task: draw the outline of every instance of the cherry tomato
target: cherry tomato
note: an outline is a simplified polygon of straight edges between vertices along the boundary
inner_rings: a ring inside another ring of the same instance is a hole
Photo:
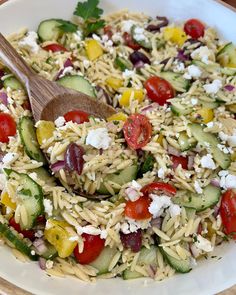
[[[14,228],[17,232],[22,234],[25,237],[23,238],[27,238],[31,240],[32,242],[35,238],[35,234],[33,230],[21,230],[20,224],[16,223],[15,219],[14,218],[13,216],[9,221],[9,225]]]
[[[142,47],[137,43],[135,42],[131,34],[130,34],[126,32],[123,35],[123,37],[125,44],[126,45],[134,50],[138,50]]]
[[[204,36],[205,28],[205,26],[197,19],[190,19],[185,23],[184,28],[185,33],[190,36],[194,39],[197,39]]]
[[[172,168],[175,169],[180,165],[182,166],[182,168],[187,170],[188,168],[188,158],[186,157],[180,156],[176,156],[172,155],[171,157],[171,161],[172,159],[173,164]]]
[[[72,110],[74,111],[70,111],[64,115],[64,117],[66,121],[67,122],[72,121],[74,123],[81,124],[85,122],[88,122],[89,120],[89,114],[88,114],[85,112],[78,110]]]
[[[109,39],[111,39],[113,35],[112,26],[108,25],[104,27],[104,34],[106,34],[107,35]]]
[[[152,100],[156,102],[161,106],[167,103],[167,100],[174,97],[175,96],[175,92],[173,88],[169,82],[164,79],[161,78],[156,76],[152,76],[154,77],[150,77],[145,83],[144,86],[147,92],[148,97]]]
[[[0,113],[0,142],[7,143],[9,142],[9,136],[14,136],[16,133],[16,124],[14,120],[9,114],[5,113]]]
[[[176,194],[176,188],[173,186],[167,183],[158,182],[154,182],[150,184],[148,184],[141,189],[141,191],[145,197],[149,197],[149,194],[153,193],[164,194],[172,196]]]
[[[150,140],[152,131],[152,127],[151,124],[146,116],[139,114],[133,114],[129,116],[124,125],[123,130],[126,141],[130,148],[135,150],[144,147]]]
[[[60,52],[58,51],[64,52],[68,51],[66,48],[59,44],[55,44],[57,43],[53,44],[50,44],[43,47],[44,50],[49,51],[56,52]]]
[[[95,260],[100,254],[101,253],[103,249],[105,244],[105,240],[100,238],[100,236],[98,235],[92,235],[83,233],[82,236],[84,240],[84,248],[82,253],[80,253],[79,254],[78,245],[75,247],[74,252],[75,257],[77,261],[81,264],[88,264]]]
[[[222,196],[221,204],[220,209],[220,215],[222,219],[222,223],[224,227],[224,230],[225,234],[230,235],[236,240],[236,191],[234,190],[227,190]]]
[[[124,213],[127,217],[137,220],[142,220],[147,219],[152,217],[152,215],[149,211],[148,209],[151,203],[151,199],[147,197],[140,197],[139,199],[133,202],[131,201],[127,201]]]

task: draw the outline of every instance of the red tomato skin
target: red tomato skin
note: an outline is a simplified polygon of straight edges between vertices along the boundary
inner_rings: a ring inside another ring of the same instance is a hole
[[[142,47],[140,45],[133,40],[132,35],[126,32],[123,35],[123,37],[125,44],[126,45],[134,50],[138,50]]]
[[[66,121],[67,122],[72,121],[74,123],[81,124],[85,122],[89,122],[89,114],[88,114],[85,112],[78,110],[74,110],[72,111],[71,111],[65,114],[64,117]]]
[[[152,132],[152,126],[147,117],[143,115],[139,114],[133,114],[129,116],[129,117],[126,121],[123,127],[123,130],[126,141],[130,148],[134,150],[140,149],[143,147],[150,141]],[[139,142],[140,137],[143,139]]]
[[[162,106],[167,103],[168,103],[167,100],[174,97],[175,96],[175,92],[173,88],[169,82],[164,79],[161,78],[156,76],[152,76],[154,77],[150,77],[144,84],[144,86],[147,92],[148,98]]]
[[[147,219],[152,217],[152,215],[149,211],[148,209],[151,203],[151,199],[147,197],[140,197],[139,199],[133,202],[131,201],[127,201],[124,213],[125,215],[126,216],[132,219],[138,220],[142,220]]]
[[[5,113],[0,113],[0,142],[4,143],[8,143],[9,141],[9,136],[14,136],[16,133],[16,124],[13,118],[9,114]]]
[[[231,189],[229,190],[227,190],[222,196],[220,210],[220,215],[222,219],[222,223],[224,227],[224,230],[225,234],[230,235],[236,240],[236,191],[235,191]]]
[[[60,52],[58,51],[64,52],[68,51],[66,48],[59,44],[55,44],[57,43],[53,44],[50,44],[43,47],[44,50],[49,51],[56,52]]]
[[[187,170],[188,168],[188,158],[186,157],[180,156],[176,156],[172,155],[171,157],[172,163],[173,161],[173,166],[171,167],[175,170],[179,165],[181,165],[183,169]]]
[[[14,218],[13,216],[9,221],[9,225],[14,228],[17,232],[22,234],[25,237],[23,238],[27,238],[31,240],[32,242],[35,238],[35,234],[33,230],[21,230],[20,224],[16,223],[15,219]]]
[[[84,233],[83,232],[82,237],[84,240],[84,248],[82,253],[79,253],[78,246],[78,245],[75,247],[74,252],[75,257],[77,261],[81,264],[88,264],[95,260],[100,254],[104,248],[105,244],[105,240],[100,238],[100,236],[98,235],[92,235]]]
[[[155,193],[155,191],[163,193],[169,196],[173,196],[175,195],[177,191],[175,187],[167,183],[159,182],[155,182],[148,184],[141,189],[141,191],[145,197],[149,197],[149,194],[154,193]]]
[[[197,19],[190,19],[185,23],[184,28],[185,33],[190,36],[194,39],[196,40],[204,36],[205,30],[205,26]]]

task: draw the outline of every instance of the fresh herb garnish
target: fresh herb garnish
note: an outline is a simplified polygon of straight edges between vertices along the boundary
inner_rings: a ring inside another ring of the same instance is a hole
[[[75,24],[69,21],[67,21],[60,19],[56,19],[57,22],[60,23],[60,26],[57,27],[62,31],[68,33],[66,32],[70,32],[72,33],[77,31],[78,30],[78,26]]]
[[[74,12],[74,15],[81,17],[84,21],[84,32],[87,37],[89,35],[104,27],[105,25],[105,21],[100,19],[101,15],[102,15],[103,11],[102,9],[98,7],[99,1],[100,0],[88,0],[84,2],[78,2],[77,6]]]

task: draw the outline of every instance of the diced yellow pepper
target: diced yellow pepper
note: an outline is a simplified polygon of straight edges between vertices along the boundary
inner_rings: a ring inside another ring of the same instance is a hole
[[[134,89],[130,88],[125,90],[124,91],[119,101],[120,106],[129,106],[131,97],[135,100],[138,100],[138,102],[142,102],[144,98],[144,91],[141,89]]]
[[[200,109],[197,111],[197,115],[201,115],[200,116],[199,120],[204,123],[206,124],[213,120],[214,116],[214,113],[212,109],[206,108],[201,108],[203,109]]]
[[[96,60],[98,58],[102,55],[103,55],[103,50],[99,42],[95,40],[87,40],[86,42],[85,40],[85,45],[86,53],[88,57],[89,60],[92,61]]]
[[[163,146],[163,141],[164,137],[163,134],[160,133],[157,140],[155,141],[158,143],[162,146]]]
[[[1,195],[1,203],[7,207],[12,208],[10,209],[15,210],[16,208],[16,203],[12,201],[10,197],[6,191],[3,191]]]
[[[39,145],[42,145],[44,140],[47,140],[53,136],[53,133],[55,129],[55,126],[53,122],[49,121],[43,121],[43,120],[39,122],[37,126],[36,133],[37,138]]]
[[[231,159],[232,161],[236,161],[236,153],[235,151],[232,155],[231,153]]]
[[[107,119],[108,122],[113,121],[126,121],[128,116],[125,114],[121,112],[119,112],[113,115],[108,118]]]
[[[232,63],[228,63],[226,66],[230,68],[236,68],[236,64]]]
[[[68,232],[67,228],[73,228],[67,223],[68,222],[51,219],[50,218],[47,222],[47,226],[44,232],[44,235],[48,242],[53,245],[56,249],[58,253],[59,257],[64,258],[68,257],[72,254],[75,247],[76,247],[77,243],[76,241],[72,241],[69,239],[73,236]]]
[[[117,90],[123,86],[123,80],[122,80],[118,78],[110,77],[106,79],[106,81],[107,85],[114,89],[115,90]]]
[[[164,33],[164,38],[166,41],[170,41],[180,46],[182,46],[187,39],[188,38],[185,32],[179,27],[166,27],[164,30],[163,35]]]

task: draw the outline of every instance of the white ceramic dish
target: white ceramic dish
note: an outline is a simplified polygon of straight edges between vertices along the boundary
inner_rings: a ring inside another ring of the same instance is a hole
[[[38,295],[65,295],[84,294],[88,295],[93,294],[100,295],[112,293],[112,295],[122,294],[127,292],[129,295],[150,294],[157,294],[161,295],[170,294],[189,294],[194,295],[214,294],[231,286],[236,283],[236,254],[234,242],[224,245],[218,249],[216,254],[223,257],[220,260],[214,259],[203,261],[193,271],[188,274],[182,275],[177,275],[163,282],[154,282],[150,280],[142,280],[124,281],[120,279],[108,280],[100,281],[95,284],[87,284],[71,278],[61,279],[48,277],[39,268],[36,263],[32,263],[22,264],[15,259],[8,249],[0,247],[0,276],[12,283],[26,290]],[[209,25],[217,28],[221,35],[226,39],[236,42],[235,25],[236,14],[229,9],[212,0],[150,0],[146,1],[140,0],[101,0],[102,6],[106,12],[110,12],[121,9],[127,8],[133,11],[140,11],[153,16],[158,15],[164,15],[176,21],[187,19],[193,17],[200,18]],[[47,18],[59,18],[70,19],[77,2],[77,0],[8,0],[10,1],[0,6],[0,29],[3,34],[8,34],[16,31],[23,27],[27,27],[35,31],[40,21]]]

